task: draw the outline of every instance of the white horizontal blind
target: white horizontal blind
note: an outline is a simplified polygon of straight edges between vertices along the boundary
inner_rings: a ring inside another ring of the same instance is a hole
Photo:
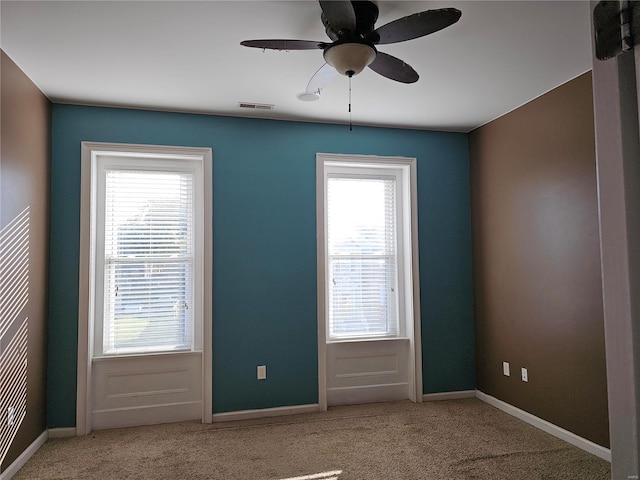
[[[103,354],[141,353],[146,352],[191,349],[193,340],[193,312],[194,224],[193,174],[189,172],[161,171],[140,171],[109,169],[105,171],[105,230]]]
[[[396,184],[395,175],[355,175],[330,172],[327,179],[327,224],[329,339],[337,339],[353,337],[389,337],[398,335]]]

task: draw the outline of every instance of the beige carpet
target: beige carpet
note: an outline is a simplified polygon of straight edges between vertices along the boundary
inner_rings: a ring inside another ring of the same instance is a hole
[[[610,464],[475,399],[417,404],[403,402],[332,408],[326,412],[206,425],[192,422],[94,432],[87,437],[49,440],[16,475],[14,479],[173,479],[276,480],[296,478],[353,480],[360,479],[572,479],[589,480],[610,479]]]

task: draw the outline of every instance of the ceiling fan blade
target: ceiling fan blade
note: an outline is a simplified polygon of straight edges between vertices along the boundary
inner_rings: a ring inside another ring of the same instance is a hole
[[[265,49],[284,50],[307,50],[322,49],[328,44],[318,41],[296,40],[274,39],[269,39],[265,40],[246,40],[241,42],[242,46]]]
[[[355,32],[356,26],[356,18],[354,9],[351,1],[340,1],[334,0],[324,1],[320,0],[319,2],[323,13],[328,23],[333,31],[338,32],[342,30],[347,30],[351,32]]]
[[[337,70],[331,66],[325,63],[321,68],[317,70],[308,83],[306,88],[305,93],[317,94],[336,77],[338,76]]]
[[[378,50],[376,58],[369,66],[375,72],[387,78],[403,83],[415,83],[419,78],[419,76],[413,68],[400,59],[379,51]]]
[[[401,42],[421,37],[436,32],[449,26],[457,22],[461,16],[461,12],[454,8],[447,8],[443,9],[430,10],[407,16],[383,25],[366,37],[375,44],[387,44]]]

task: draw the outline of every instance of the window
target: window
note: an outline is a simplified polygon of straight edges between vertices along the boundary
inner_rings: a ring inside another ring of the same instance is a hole
[[[105,156],[98,157],[96,189],[95,293],[96,299],[94,356],[102,356],[174,351],[195,350],[201,348],[197,333],[201,316],[202,292],[202,247],[200,239],[202,231],[202,214],[200,206],[202,195],[202,162],[185,159],[147,158],[136,156]]]
[[[411,247],[406,245],[409,236],[403,230],[404,226],[411,224],[406,218],[409,203],[407,173],[402,165],[377,163],[349,162],[324,162],[325,215],[326,319],[328,341],[335,341],[364,338],[386,338],[404,336],[406,328],[405,272],[411,268],[406,268],[404,254]]]

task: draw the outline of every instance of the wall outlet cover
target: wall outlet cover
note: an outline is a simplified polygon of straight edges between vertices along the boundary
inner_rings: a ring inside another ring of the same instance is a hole
[[[528,370],[525,368],[521,368],[521,374],[523,383],[524,382],[528,382]]]
[[[510,376],[510,366],[508,362],[503,362],[503,374],[506,376]]]
[[[265,380],[266,378],[266,366],[264,365],[260,365],[262,366],[257,366],[257,379],[260,380]]]

